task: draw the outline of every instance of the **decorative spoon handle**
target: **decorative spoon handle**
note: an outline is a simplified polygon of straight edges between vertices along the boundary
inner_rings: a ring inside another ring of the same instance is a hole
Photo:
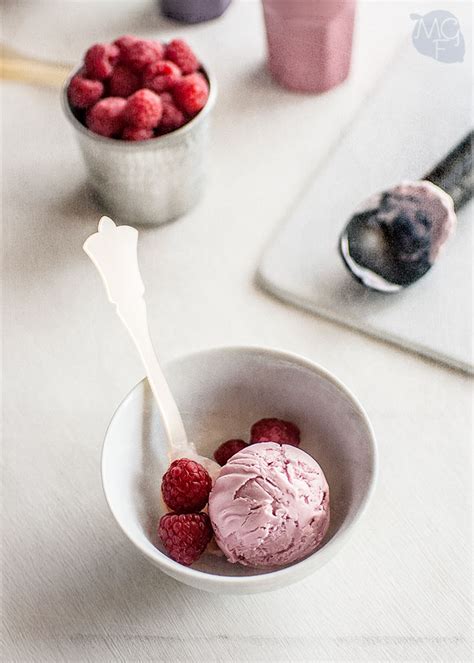
[[[171,455],[177,457],[182,452],[190,450],[195,451],[194,447],[188,440],[180,413],[158,362],[149,333],[144,295],[144,287],[139,270],[137,258],[137,246],[138,232],[130,226],[118,226],[109,218],[104,216],[100,220],[97,233],[90,236],[83,245],[84,250],[96,267],[103,280],[110,302],[116,305],[117,313],[134,342],[144,365],[150,385],[159,409],[170,447]]]
[[[474,174],[473,167],[474,131],[471,131],[430,173],[426,175],[424,179],[429,181],[438,186],[452,197],[454,204],[455,210],[460,209],[474,194]]]

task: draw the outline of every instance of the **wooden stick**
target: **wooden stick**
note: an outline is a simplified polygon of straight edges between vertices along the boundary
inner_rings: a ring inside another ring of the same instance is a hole
[[[39,60],[23,56],[14,50],[4,45],[0,45],[0,78],[6,80],[11,80],[36,85],[54,87],[61,87],[69,74],[72,67],[62,63],[56,63]]]

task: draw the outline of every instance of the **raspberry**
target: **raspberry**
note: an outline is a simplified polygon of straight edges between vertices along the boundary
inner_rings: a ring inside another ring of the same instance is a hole
[[[222,466],[226,464],[229,459],[235,454],[249,445],[241,439],[231,439],[221,444],[218,448],[214,453],[214,457],[217,463]]]
[[[138,141],[145,140],[155,137],[152,129],[141,128],[131,127],[125,127],[121,135],[122,139],[130,141]]]
[[[161,133],[166,133],[174,130],[184,125],[186,121],[184,114],[175,105],[171,94],[165,92],[160,95],[162,102],[162,115],[159,127]]]
[[[127,50],[134,42],[139,41],[137,37],[133,35],[123,35],[115,40],[113,43],[119,48],[121,59],[122,57],[122,53],[127,51]]]
[[[293,423],[274,418],[264,418],[252,425],[251,432],[251,444],[261,442],[274,442],[282,444],[288,444],[297,447],[300,443],[300,432],[297,426]]]
[[[178,39],[174,39],[166,46],[165,53],[165,59],[174,62],[181,70],[183,74],[190,74],[196,72],[199,67],[199,62],[188,44],[184,40]]]
[[[108,78],[112,75],[113,67],[117,61],[120,53],[119,48],[113,44],[95,44],[87,50],[84,60],[87,76],[92,79],[96,79],[103,80]]]
[[[175,64],[170,61],[163,60],[152,63],[145,68],[143,75],[143,85],[152,90],[159,93],[171,88],[178,81],[181,76],[181,71]]]
[[[114,69],[109,81],[109,92],[111,96],[128,97],[141,87],[139,76],[125,65],[118,64]]]
[[[160,520],[158,528],[158,533],[165,548],[172,559],[184,565],[188,566],[198,559],[205,549],[212,537],[213,533],[208,515],[204,513],[180,514],[175,514],[171,513],[163,516]]]
[[[108,97],[99,101],[93,106],[89,110],[86,116],[86,123],[88,128],[92,131],[103,136],[110,137],[120,133],[124,124],[123,114],[127,103],[125,99],[118,97]]]
[[[161,487],[163,498],[167,506],[172,510],[178,513],[191,512],[198,512],[206,505],[212,485],[212,481],[210,476],[203,466],[196,462],[185,458],[181,458],[172,462],[169,468],[163,477]]]
[[[137,128],[151,129],[157,126],[162,116],[162,103],[160,97],[153,92],[147,89],[140,89],[129,97],[127,101],[124,115],[127,124]]]
[[[102,96],[104,91],[104,87],[101,81],[87,79],[80,74],[73,77],[69,84],[68,91],[68,97],[72,106],[79,108],[88,108],[97,102]]]
[[[173,96],[177,106],[189,115],[194,115],[204,107],[207,101],[209,94],[209,88],[206,79],[200,73],[195,73],[181,78],[176,84],[173,89]]]
[[[158,42],[149,40],[135,39],[134,41],[128,40],[128,42],[121,41],[120,52],[122,61],[137,71],[141,71],[148,65],[158,60],[163,59],[164,52],[164,48],[162,44]]]

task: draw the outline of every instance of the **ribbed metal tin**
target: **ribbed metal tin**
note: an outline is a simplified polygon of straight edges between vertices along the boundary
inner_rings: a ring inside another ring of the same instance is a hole
[[[210,119],[216,96],[216,81],[205,69],[210,88],[210,95],[205,107],[189,122],[179,129],[163,136],[145,141],[132,142],[103,137],[92,132],[79,121],[70,108],[67,92],[70,79],[76,74],[76,69],[64,85],[62,92],[62,104],[66,117],[72,125],[86,165],[89,181],[103,206],[104,212],[115,220],[131,224],[159,225],[179,217],[193,208],[200,198],[205,185]]]

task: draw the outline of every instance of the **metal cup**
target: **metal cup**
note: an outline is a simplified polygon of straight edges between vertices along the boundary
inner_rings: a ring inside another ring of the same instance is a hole
[[[92,132],[77,119],[69,104],[67,93],[68,86],[77,69],[66,82],[62,91],[62,105],[66,116],[73,128],[87,168],[88,180],[95,191],[107,214],[116,220],[132,224],[159,225],[177,218],[192,209],[201,197],[205,185],[210,114],[214,105],[217,89],[215,79],[203,70],[209,82],[210,94],[205,107],[184,126],[168,134],[145,141],[132,142],[103,137]]]

